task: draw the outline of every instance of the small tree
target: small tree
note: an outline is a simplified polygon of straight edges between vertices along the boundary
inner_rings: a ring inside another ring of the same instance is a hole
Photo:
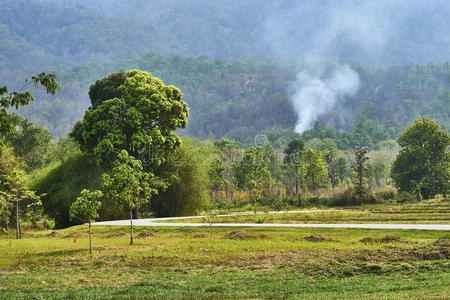
[[[303,153],[304,147],[304,143],[303,141],[298,139],[293,139],[288,145],[284,152],[285,154],[285,163],[286,163],[293,166],[295,170],[295,191],[297,199],[298,197],[298,193],[299,187],[298,189],[299,183],[298,185],[299,173],[299,169],[301,165],[301,157]]]
[[[356,192],[359,197],[361,204],[362,204],[364,196],[365,196],[367,192],[366,185],[366,181],[365,174],[367,170],[367,165],[366,167],[365,162],[370,158],[366,155],[369,151],[368,147],[355,147],[354,152],[356,163],[354,167],[354,171],[356,172],[355,181],[356,186],[355,188]]]
[[[89,227],[89,253],[92,254],[91,229],[91,223],[96,221],[95,220],[99,217],[98,212],[102,204],[99,200],[103,195],[101,191],[91,191],[83,188],[80,195],[70,208],[69,215],[70,213],[70,219],[72,220],[76,218],[83,222],[87,222]]]
[[[264,147],[250,147],[245,152],[242,161],[234,165],[234,170],[237,182],[239,187],[250,192],[250,199],[254,207],[255,214],[258,202],[263,196],[264,189],[269,190],[272,184],[272,179],[269,167],[269,160],[265,155],[265,151]]]
[[[11,208],[15,207],[16,238],[21,239],[20,218],[20,203],[23,201],[28,201],[28,208],[41,206],[40,197],[26,187],[25,183],[26,179],[26,175],[24,171],[19,168],[19,165],[14,156],[10,148],[2,146],[0,149],[0,206],[0,216],[2,219],[0,223],[4,226],[10,222]]]
[[[154,175],[143,171],[142,162],[129,155],[126,150],[122,150],[118,157],[119,159],[119,164],[111,170],[111,174],[103,174],[102,183],[105,192],[105,196],[117,202],[128,209],[130,214],[130,244],[133,244],[133,215],[132,211],[142,205],[149,202],[152,196],[158,192],[157,189],[151,187]]]
[[[329,178],[331,182],[332,189],[333,191],[337,184],[337,158],[337,154],[336,150],[332,150],[324,151],[324,159],[327,165],[327,169]]]
[[[304,153],[302,161],[305,171],[305,180],[310,190],[312,190],[315,196],[316,192],[320,185],[322,183],[328,178],[328,174],[325,162],[323,161],[321,152],[317,150],[309,149]]]

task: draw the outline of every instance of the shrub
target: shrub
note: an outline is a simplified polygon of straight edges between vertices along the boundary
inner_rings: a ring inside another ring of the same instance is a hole
[[[72,204],[80,194],[81,190],[86,189],[90,189],[95,190],[101,188],[101,177],[102,171],[97,165],[91,156],[84,154],[79,154],[69,158],[61,163],[55,164],[48,168],[46,168],[36,175],[31,184],[31,189],[35,190],[38,194],[46,194],[42,199],[44,213],[55,219],[55,228],[61,228],[76,224],[76,222],[71,222],[69,218],[69,209]],[[104,201],[103,205],[99,211],[99,220],[120,219],[127,216],[122,209],[115,203],[111,201]]]
[[[396,194],[395,190],[383,190],[375,192],[375,197],[378,203],[379,202],[383,202],[391,200],[393,200],[396,198]]]
[[[330,201],[330,205],[337,206],[344,206],[359,205],[361,204],[361,200],[360,200],[358,195],[356,194],[354,189],[350,188],[349,188],[341,192],[336,194],[332,197]],[[377,203],[377,199],[371,194],[366,194],[363,200],[363,204],[368,204]]]
[[[397,194],[395,198],[397,202],[403,203],[406,202],[415,202],[417,200],[416,196],[408,192],[401,192]]]

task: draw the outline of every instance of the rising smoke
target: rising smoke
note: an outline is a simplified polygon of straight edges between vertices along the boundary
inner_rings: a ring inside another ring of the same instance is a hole
[[[435,9],[445,4],[440,0],[428,2],[416,0],[407,1],[397,0],[340,1],[324,0],[314,0],[290,1],[286,0],[279,5],[274,6],[272,16],[267,19],[265,39],[271,45],[272,51],[281,57],[296,52],[303,56],[302,61],[307,56],[338,59],[341,63],[335,63],[333,69],[326,72],[321,71],[323,64],[320,60],[308,59],[306,68],[301,67],[292,88],[291,97],[294,109],[298,117],[296,131],[300,133],[312,127],[315,121],[345,102],[346,98],[352,96],[357,92],[359,85],[359,75],[345,61],[361,60],[367,63],[371,62],[376,64],[390,58],[390,52],[393,44],[395,45],[397,28],[404,28],[406,24],[413,24],[420,20],[415,20],[411,23],[410,16],[419,16],[421,8],[425,11],[431,6]]]
[[[314,122],[318,117],[331,110],[335,105],[339,105],[339,101],[342,101],[345,97],[354,95],[357,91],[359,86],[359,75],[347,65],[343,65],[336,68],[331,75],[324,78],[320,76],[312,76],[310,72],[303,71],[297,74],[297,79],[294,86],[294,92],[292,95],[293,106],[298,116],[298,119],[295,130],[300,133],[311,128]]]

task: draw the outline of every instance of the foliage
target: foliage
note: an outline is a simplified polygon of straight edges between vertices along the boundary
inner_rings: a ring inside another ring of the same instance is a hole
[[[355,147],[354,152],[355,160],[355,164],[353,168],[356,175],[354,178],[355,184],[355,192],[358,196],[361,204],[362,204],[364,199],[365,199],[368,192],[366,184],[367,180],[366,176],[367,172],[367,167],[366,162],[370,158],[366,155],[369,151],[369,147]]]
[[[178,128],[185,128],[187,124],[188,110],[187,104],[182,100],[182,92],[174,86],[167,86],[160,80],[147,72],[135,70],[124,73],[114,74],[105,79],[99,81],[91,87],[90,92],[92,107],[86,111],[85,116],[81,124],[82,129],[76,127],[72,136],[78,140],[82,149],[95,154],[101,163],[107,164],[115,159],[123,148],[134,157],[138,157],[143,153],[150,152],[155,161],[179,146],[180,142],[174,131]],[[120,96],[110,99],[104,99],[110,96]],[[116,77],[120,77],[122,81],[116,81]],[[98,97],[100,93],[104,98]],[[81,137],[78,132],[82,131]]]
[[[26,171],[31,171],[42,167],[51,160],[49,153],[53,147],[53,137],[48,131],[40,126],[34,126],[32,123],[16,114],[10,114],[10,120],[13,128],[9,133],[5,135],[4,139],[9,145],[13,147],[15,155],[23,160]]]
[[[269,193],[272,185],[272,177],[269,168],[270,160],[267,154],[273,149],[269,146],[251,147],[246,150],[242,159],[240,162],[234,165],[234,171],[238,188],[246,190],[250,192],[250,197],[256,213],[256,206],[258,202],[265,193],[266,197]]]
[[[25,180],[26,180],[26,174],[20,167],[20,165],[9,147],[1,146],[0,151],[0,213],[0,225],[4,228],[11,223],[10,217],[12,212],[11,210],[14,204],[15,207],[16,217],[15,222],[16,225],[16,237],[20,239],[20,219],[19,215],[21,215],[20,202],[24,201],[27,203],[28,213],[31,214],[34,212],[34,208],[41,205],[40,197],[35,194],[35,192],[27,188]]]
[[[288,143],[288,144],[284,152],[285,155],[284,162],[288,164],[289,166],[294,167],[295,187],[295,195],[298,196],[299,186],[299,169],[301,166],[301,160],[304,149],[305,146],[303,141],[299,139],[295,139]]]
[[[91,223],[95,221],[99,216],[98,211],[102,204],[99,200],[103,197],[102,191],[91,191],[83,189],[80,195],[75,202],[71,205],[69,213],[71,220],[77,219],[83,222],[87,222],[89,226],[89,253],[92,254],[91,229]]]
[[[76,224],[76,222],[71,222],[69,216],[69,210],[73,202],[75,202],[83,189],[97,190],[101,188],[101,176],[104,171],[96,165],[95,159],[92,155],[79,153],[69,157],[63,162],[55,162],[35,174],[30,184],[30,188],[40,194],[46,194],[42,198],[44,212],[49,216],[55,219],[55,228],[61,228]],[[118,204],[108,199],[104,199],[103,204],[99,211],[100,220],[119,219],[123,219],[127,215]]]
[[[440,127],[438,123],[429,118],[415,120],[414,124],[407,128],[403,134],[399,137],[398,142],[402,149],[393,163],[392,170],[392,177],[397,187],[403,192],[417,193],[419,200],[422,196],[427,199],[438,193],[446,194],[449,190],[450,170],[450,154],[448,150],[450,143],[450,136],[448,132]]]
[[[95,222],[95,220],[99,218],[98,210],[99,210],[102,204],[100,200],[103,196],[102,192],[98,190],[96,191],[92,191],[85,189],[83,189],[80,194],[76,201],[71,205],[69,212],[70,219],[89,223],[89,224]]]
[[[302,160],[303,163],[305,183],[308,187],[315,194],[320,185],[325,182],[328,176],[327,168],[320,151],[311,149],[308,149],[304,154]]]
[[[32,76],[31,79],[26,79],[25,84],[21,87],[19,91],[9,92],[7,86],[0,86],[0,136],[4,137],[3,136],[9,133],[14,128],[14,124],[11,121],[11,116],[8,110],[15,108],[16,110],[23,106],[27,105],[31,102],[35,100],[29,91],[25,91],[25,89],[29,84],[34,83],[35,88],[42,86],[46,88],[47,95],[48,94],[54,95],[57,91],[60,91],[60,88],[58,84],[55,79],[55,75],[53,74],[40,73],[40,74],[36,76]]]
[[[172,154],[166,162],[162,164],[158,171],[158,177],[166,179],[167,188],[161,190],[153,199],[150,204],[151,210],[158,216],[172,216],[195,215],[208,206],[209,200],[208,190],[209,182],[208,170],[212,159],[211,152],[211,145],[206,143],[201,143],[193,139],[183,137],[181,146]]]
[[[104,191],[105,197],[118,203],[129,211],[131,229],[130,244],[133,244],[133,225],[132,221],[133,217],[132,213],[133,209],[137,209],[142,205],[148,203],[153,195],[157,194],[156,181],[153,174],[145,172],[141,161],[129,156],[126,150],[122,150],[118,157],[118,164],[111,170],[110,174],[106,173],[102,175],[102,186]]]

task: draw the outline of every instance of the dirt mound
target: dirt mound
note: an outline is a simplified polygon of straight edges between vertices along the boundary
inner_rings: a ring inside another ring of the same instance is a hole
[[[74,232],[67,235],[63,237],[66,238],[75,238],[73,239],[83,238],[87,237],[87,235],[79,232]]]
[[[448,247],[446,248],[450,249],[450,239],[449,239],[441,238],[443,239],[439,239],[434,242],[433,245],[441,247]]]
[[[198,235],[194,235],[193,238],[207,238],[211,236],[207,234],[196,234]]]
[[[135,237],[140,238],[147,238],[152,237],[156,235],[154,232],[148,231],[144,231],[140,233]]]
[[[382,238],[377,238],[367,237],[360,240],[360,242],[366,244],[385,243],[391,243],[395,242],[400,243],[405,242],[404,240],[398,237],[394,236],[386,236]]]
[[[51,233],[46,236],[51,237],[58,237],[62,235],[62,233],[57,231],[52,231]]]
[[[240,231],[232,231],[226,235],[226,238],[231,239],[237,240],[250,239],[256,239],[260,238],[264,239],[270,237],[264,234],[251,234]]]
[[[324,237],[320,235],[313,235],[305,237],[304,236],[303,240],[311,242],[322,242],[333,241],[332,239],[325,237]]]
[[[121,232],[117,232],[119,233],[113,233],[106,236],[108,238],[122,237],[127,235],[128,234]]]

